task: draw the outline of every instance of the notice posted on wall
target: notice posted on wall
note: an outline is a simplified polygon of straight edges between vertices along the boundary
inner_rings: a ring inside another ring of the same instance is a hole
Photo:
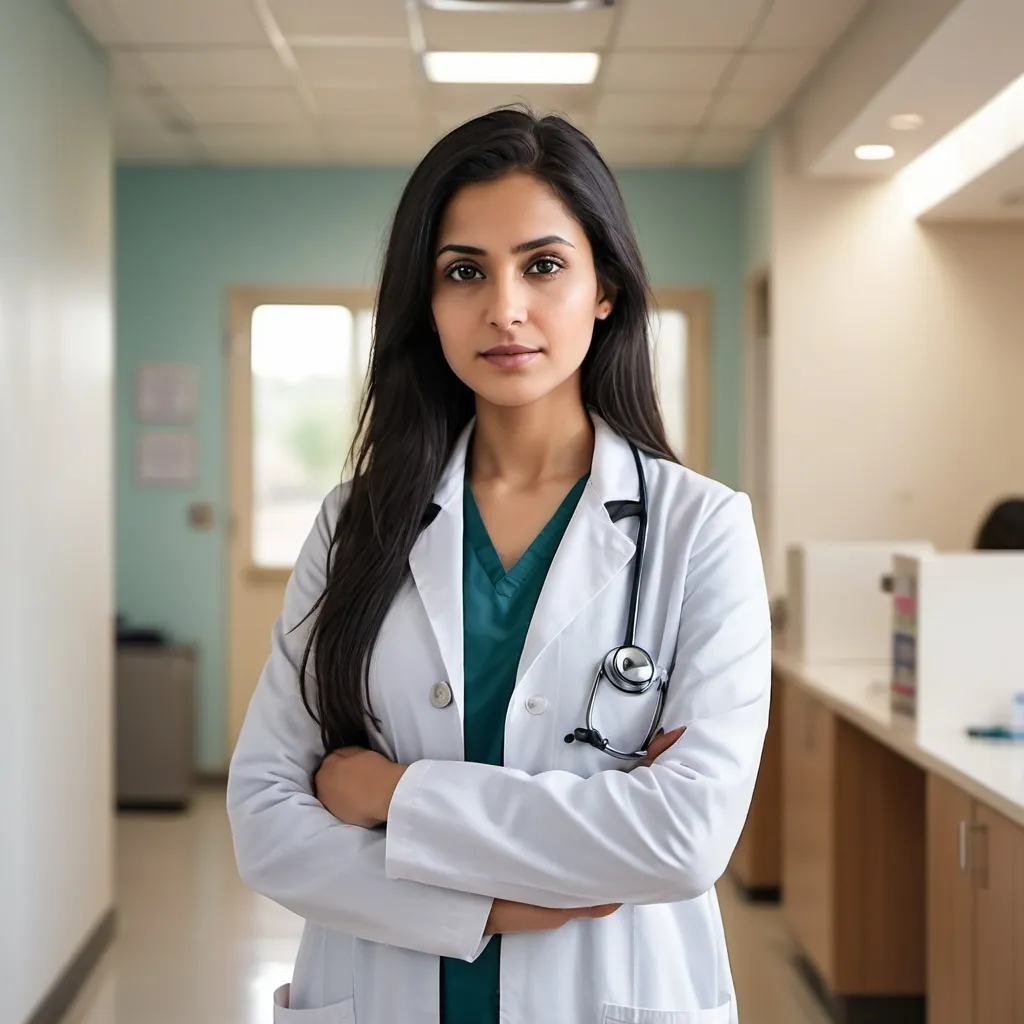
[[[196,368],[189,364],[148,364],[137,368],[135,401],[137,417],[141,420],[151,422],[166,422],[191,423],[195,417],[197,396],[197,377]]]
[[[198,479],[197,447],[194,435],[186,431],[149,429],[141,432],[138,436],[136,444],[136,481],[143,486],[186,487],[196,484]]]

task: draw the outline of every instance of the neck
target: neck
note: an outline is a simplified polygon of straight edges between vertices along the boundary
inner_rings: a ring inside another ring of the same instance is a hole
[[[578,479],[590,470],[594,451],[594,427],[577,392],[574,402],[552,395],[541,401],[523,407],[499,407],[478,399],[472,454],[472,482],[499,481],[516,489],[529,487],[556,479]]]

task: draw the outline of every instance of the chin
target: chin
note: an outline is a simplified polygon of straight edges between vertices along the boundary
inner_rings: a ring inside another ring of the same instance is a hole
[[[501,381],[478,381],[468,382],[478,399],[498,408],[515,408],[529,406],[545,398],[557,389],[557,383],[529,379],[524,376],[519,378],[512,378]]]

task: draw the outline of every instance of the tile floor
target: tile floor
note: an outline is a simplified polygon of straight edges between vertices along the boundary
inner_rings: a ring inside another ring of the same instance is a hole
[[[271,993],[288,978],[302,923],[290,913],[245,889],[235,871],[222,789],[203,789],[186,815],[133,813],[120,816],[118,826],[119,937],[67,1018],[64,1024],[272,1024]],[[790,964],[791,951],[777,907],[747,905],[724,880],[720,889],[743,1024],[828,1024],[827,1019]]]

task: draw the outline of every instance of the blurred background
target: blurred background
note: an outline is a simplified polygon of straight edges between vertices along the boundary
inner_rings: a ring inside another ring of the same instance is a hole
[[[744,1024],[912,1021],[946,1024],[1024,1023],[1024,746],[1024,563],[1020,497],[1024,480],[1024,4],[1011,0],[0,0],[0,775],[0,1020],[5,1024],[270,1024],[272,989],[289,978],[301,922],[240,885],[223,810],[225,772],[296,552],[349,447],[371,339],[375,280],[388,220],[412,166],[441,133],[480,112],[514,99],[566,115],[590,134],[618,176],[655,287],[654,356],[672,442],[688,464],[752,495],[774,607],[777,642],[772,723],[751,816],[721,892]]]

